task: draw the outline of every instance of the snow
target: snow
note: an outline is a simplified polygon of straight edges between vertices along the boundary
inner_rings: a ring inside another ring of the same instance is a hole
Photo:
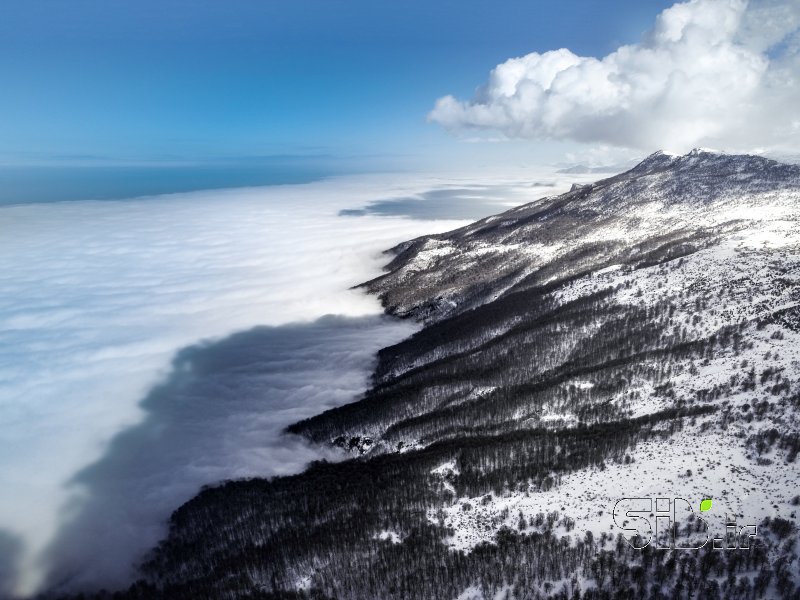
[[[537,529],[531,522],[538,514],[558,513],[575,521],[575,528],[569,534],[581,538],[590,530],[597,540],[604,531],[614,537],[621,531],[613,524],[612,513],[617,500],[635,497],[687,499],[698,512],[700,499],[712,497],[715,507],[703,516],[709,523],[709,530],[714,536],[723,534],[725,515],[738,515],[738,525],[757,524],[766,516],[788,517],[793,508],[788,502],[797,492],[800,470],[797,463],[783,463],[781,469],[758,464],[747,457],[736,428],[727,433],[706,434],[701,430],[705,420],[699,420],[668,440],[652,440],[641,443],[631,454],[634,464],[610,463],[602,470],[594,468],[572,473],[562,478],[561,484],[547,491],[532,488],[524,493],[509,493],[486,502],[486,496],[455,499],[451,506],[443,510],[445,525],[456,531],[447,541],[452,548],[467,551],[482,543],[491,543],[499,530],[506,526],[516,531],[521,511],[528,525],[524,531],[531,532]],[[431,510],[428,518],[435,523],[439,522],[437,511]],[[691,477],[685,476],[688,468],[694,473]]]
[[[455,600],[487,600],[480,589],[475,586],[470,586],[463,591]],[[505,598],[510,597],[508,594],[512,587],[507,585],[501,587],[491,598],[490,600],[505,600]]]
[[[374,536],[374,539],[378,539],[383,541],[387,541],[393,544],[398,544],[402,542],[403,537],[398,533],[394,531],[390,530],[383,530]]]
[[[457,464],[455,459],[448,461],[437,467],[431,470],[432,475],[433,474],[442,476],[446,475],[451,474],[459,475],[459,471],[457,467]]]
[[[484,600],[484,596],[479,588],[475,586],[470,586],[463,591],[455,600]]]
[[[468,306],[498,298],[528,277],[538,286],[573,273],[575,250],[587,249],[586,265],[609,265],[560,286],[552,295],[561,305],[603,290],[609,292],[604,301],[624,309],[657,307],[665,349],[679,342],[707,341],[725,328],[742,333],[740,343],[713,347],[713,358],[669,359],[669,373],[661,383],[636,374],[610,401],[620,414],[638,418],[681,405],[714,404],[715,413],[682,419],[683,428],[670,435],[652,436],[632,447],[625,459],[563,475],[557,484],[546,492],[537,486],[474,497],[456,497],[452,479],[458,475],[454,461],[432,469],[432,483],[441,493],[442,505],[428,508],[428,519],[447,528],[447,545],[468,552],[480,543],[491,543],[501,528],[519,529],[521,512],[525,531],[547,528],[576,540],[590,531],[597,537],[620,533],[611,516],[615,503],[624,497],[684,498],[698,511],[701,499],[712,497],[714,508],[704,515],[712,535],[722,534],[726,515],[735,515],[740,526],[759,523],[765,516],[794,518],[798,509],[788,502],[799,493],[800,461],[790,461],[787,452],[776,445],[758,455],[751,440],[759,433],[774,429],[780,432],[800,432],[800,422],[786,390],[776,389],[775,381],[789,381],[794,392],[800,382],[800,333],[774,322],[774,313],[800,305],[800,171],[783,170],[753,157],[727,157],[701,148],[683,157],[655,154],[633,171],[637,180],[600,183],[549,203],[551,197],[480,222],[449,238],[448,256],[434,265],[426,248],[418,262],[430,265],[419,285],[440,292],[435,283],[456,272],[467,272],[485,291]],[[576,415],[555,404],[539,408],[519,407],[514,416],[522,426],[556,428],[575,427]],[[671,243],[679,257],[650,266],[627,259],[626,250],[638,246],[659,253]],[[602,382],[585,375],[562,384],[569,395],[589,390]],[[476,332],[475,344],[508,330],[516,324],[513,318],[489,331]],[[414,363],[422,364],[448,354],[445,345]],[[466,588],[458,598],[485,600],[478,588]],[[485,261],[499,259],[507,270],[500,276]],[[480,389],[465,389],[464,399],[480,397]],[[660,369],[660,358],[651,358],[646,366]],[[769,369],[781,375],[760,382]],[[586,325],[585,336],[600,325]],[[657,384],[667,382],[669,395]],[[769,407],[754,414],[756,405]]]

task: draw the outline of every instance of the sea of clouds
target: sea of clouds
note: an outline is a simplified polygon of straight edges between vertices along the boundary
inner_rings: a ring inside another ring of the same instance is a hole
[[[202,192],[118,201],[88,201],[0,206],[0,490],[0,595],[28,595],[42,589],[82,590],[125,585],[142,554],[163,536],[168,515],[205,485],[229,478],[295,473],[311,460],[336,455],[281,433],[287,424],[356,398],[366,387],[376,351],[413,333],[415,325],[382,317],[378,300],[350,287],[376,276],[388,259],[382,251],[403,240],[460,226],[467,220],[432,218],[425,204],[446,197],[452,214],[490,213],[563,190],[571,181],[560,181],[550,172],[471,182],[468,178],[441,179],[418,176],[360,176],[300,185]],[[397,202],[401,209],[386,211],[387,202]]]

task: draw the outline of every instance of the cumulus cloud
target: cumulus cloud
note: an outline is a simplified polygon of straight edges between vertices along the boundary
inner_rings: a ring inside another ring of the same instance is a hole
[[[699,144],[730,149],[788,149],[800,141],[800,34],[800,4],[793,0],[694,0],[674,5],[659,15],[654,26],[638,44],[623,46],[603,58],[581,57],[565,48],[511,59],[497,66],[472,100],[464,101],[449,95],[438,100],[428,118],[454,132],[469,130],[496,130],[510,138],[557,139],[650,150],[657,148],[684,150]]]

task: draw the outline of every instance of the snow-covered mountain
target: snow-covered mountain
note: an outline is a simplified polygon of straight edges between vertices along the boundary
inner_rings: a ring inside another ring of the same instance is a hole
[[[556,279],[550,272],[568,269],[571,274],[628,262],[631,256],[654,250],[662,252],[687,252],[690,246],[707,243],[720,234],[755,227],[768,236],[772,226],[788,228],[797,213],[800,188],[800,166],[787,165],[755,156],[731,156],[696,149],[683,157],[657,152],[623,174],[585,186],[575,186],[569,194],[543,199],[488,218],[447,234],[423,237],[403,244],[392,250],[397,256],[389,266],[388,274],[366,285],[369,290],[380,295],[391,313],[437,319],[495,298],[502,294]],[[786,236],[781,228],[776,240]]]
[[[507,211],[445,234],[424,237],[398,245],[384,275],[364,285],[395,315],[420,319],[426,326],[410,339],[380,352],[372,389],[360,400],[293,425],[290,432],[347,449],[354,458],[337,464],[319,463],[297,477],[229,483],[206,491],[174,513],[169,538],[151,555],[136,597],[165,597],[374,598],[577,598],[656,597],[697,598],[796,597],[800,590],[797,525],[800,497],[800,168],[753,156],[735,156],[698,150],[681,157],[658,152],[627,172]],[[635,516],[614,517],[615,505],[624,498],[652,499],[651,522],[666,511],[681,523],[673,533],[687,545],[725,533],[731,521],[748,528],[750,549],[713,550],[711,541],[700,550],[654,549],[665,530],[661,521],[652,544],[643,550],[630,547],[622,535]],[[694,508],[694,515],[678,519],[678,499]],[[701,526],[700,501],[713,500]]]

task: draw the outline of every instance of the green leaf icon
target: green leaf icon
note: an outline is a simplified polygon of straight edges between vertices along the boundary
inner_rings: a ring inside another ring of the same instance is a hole
[[[700,507],[700,511],[703,512],[709,511],[712,507],[712,499],[708,498],[701,500]]]

